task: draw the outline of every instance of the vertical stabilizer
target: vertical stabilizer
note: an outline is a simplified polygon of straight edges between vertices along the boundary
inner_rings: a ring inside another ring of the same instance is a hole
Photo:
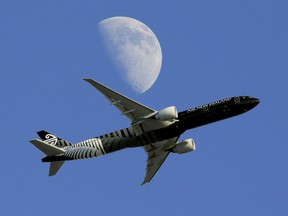
[[[37,132],[37,133],[42,140],[43,141],[49,144],[60,148],[68,146],[69,146],[73,145],[69,142],[48,132],[44,130],[40,131]]]

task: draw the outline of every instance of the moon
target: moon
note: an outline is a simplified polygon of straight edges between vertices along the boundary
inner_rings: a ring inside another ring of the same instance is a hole
[[[101,37],[103,39],[108,55],[117,67],[121,77],[132,89],[134,91],[138,93],[144,93],[154,84],[158,77],[162,66],[162,53],[160,44],[157,38],[151,29],[143,23],[133,18],[120,16],[116,17],[112,17],[101,21],[98,25]]]

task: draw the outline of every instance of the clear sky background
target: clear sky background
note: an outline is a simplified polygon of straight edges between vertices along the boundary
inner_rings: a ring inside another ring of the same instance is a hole
[[[287,103],[288,81],[288,2],[284,0],[223,0],[161,1],[149,0],[141,1],[125,0],[121,1],[103,0],[76,1],[70,0],[53,1],[43,0],[1,0],[0,5],[0,55],[1,137],[0,166],[1,170],[0,187],[0,215],[7,215],[164,215],[235,215],[288,215],[288,137]],[[49,164],[40,162],[44,154],[30,144],[29,140],[37,137],[37,130],[45,129],[73,143],[129,126],[130,122],[97,91],[81,79],[86,77],[93,78],[154,109],[160,109],[175,104],[180,111],[230,96],[249,95],[260,98],[261,102],[256,108],[240,116],[188,131],[179,139],[194,138],[197,146],[197,151],[183,155],[171,154],[152,182],[144,186],[140,186],[145,174],[146,154],[142,148],[125,150],[94,159],[67,162],[55,177],[48,177]],[[144,94],[136,94],[121,81],[113,66],[105,54],[97,32],[97,23],[106,18],[119,15],[133,17],[145,23],[154,31],[162,47],[163,63],[160,75],[155,84]]]

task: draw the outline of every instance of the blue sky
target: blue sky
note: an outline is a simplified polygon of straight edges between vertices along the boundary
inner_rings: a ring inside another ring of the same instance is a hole
[[[196,215],[288,215],[288,176],[287,172],[288,156],[287,130],[288,126],[287,112],[288,3],[283,0],[252,0],[232,1],[198,0],[177,2],[173,1],[129,1],[93,0],[89,1],[1,0],[0,5],[0,57],[1,133],[0,167],[2,172],[0,182],[0,215]],[[146,156],[143,149],[130,149],[94,159],[68,162],[55,177],[47,177],[49,165],[41,163],[42,153],[28,142],[35,137],[38,130],[45,129],[72,142],[76,142],[129,126],[129,121],[110,105],[106,99],[81,78],[93,78],[154,109],[175,105],[180,111],[227,97],[239,95],[251,95],[261,99],[261,104],[253,110],[243,115],[185,132],[180,139],[194,138],[198,150],[185,155],[171,155],[151,183],[140,186],[145,174]],[[160,75],[155,84],[144,94],[133,93],[118,77],[114,67],[105,54],[97,32],[97,23],[106,18],[119,15],[133,17],[145,23],[154,31],[162,47],[163,63]]]

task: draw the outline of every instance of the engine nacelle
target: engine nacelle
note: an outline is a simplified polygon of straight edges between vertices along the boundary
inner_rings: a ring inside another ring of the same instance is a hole
[[[156,119],[159,120],[163,121],[172,120],[178,118],[178,114],[177,110],[175,106],[171,106],[166,108],[165,108],[157,112],[157,114],[155,116]]]
[[[196,146],[194,140],[192,139],[187,139],[178,143],[173,147],[172,152],[180,154],[186,153],[196,150]]]

